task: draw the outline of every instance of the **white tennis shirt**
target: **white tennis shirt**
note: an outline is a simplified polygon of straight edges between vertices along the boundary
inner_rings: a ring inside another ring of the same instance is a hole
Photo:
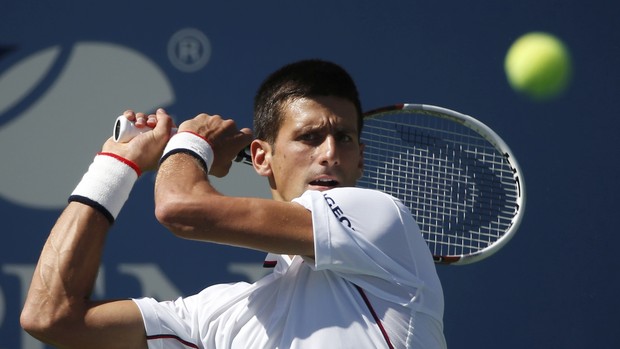
[[[339,188],[323,192],[309,191],[294,200],[312,212],[315,249],[315,258],[268,255],[265,264],[275,266],[273,273],[252,284],[243,282],[210,286],[198,294],[173,301],[159,302],[150,298],[134,299],[143,314],[149,348],[243,348],[387,348],[391,345],[395,348],[446,348],[443,332],[443,292],[429,250],[408,210],[397,200],[381,192],[356,188]]]

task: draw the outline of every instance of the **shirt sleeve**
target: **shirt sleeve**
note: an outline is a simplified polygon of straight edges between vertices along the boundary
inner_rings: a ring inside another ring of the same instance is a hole
[[[421,275],[427,271],[421,270],[431,268],[435,272],[430,252],[420,233],[419,228],[408,210],[396,199],[379,191],[357,188],[339,188],[323,192],[308,191],[299,198],[294,200],[312,212],[315,249],[314,261],[307,259],[315,270],[330,269],[364,288],[390,288],[396,285],[407,286],[410,292],[405,298],[412,297],[417,289],[423,284]]]

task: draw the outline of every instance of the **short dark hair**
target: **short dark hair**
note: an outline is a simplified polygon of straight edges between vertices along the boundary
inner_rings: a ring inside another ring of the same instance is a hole
[[[361,134],[362,124],[362,110],[357,88],[352,78],[347,71],[338,65],[330,62],[317,59],[299,61],[287,65],[272,73],[261,85],[254,99],[254,133],[255,137],[273,144],[277,136],[283,120],[283,106],[292,100],[305,97],[309,98],[323,96],[333,96],[345,99],[353,103],[358,115],[358,130]]]

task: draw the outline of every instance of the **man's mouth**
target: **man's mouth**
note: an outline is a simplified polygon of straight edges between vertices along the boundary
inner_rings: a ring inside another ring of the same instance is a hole
[[[327,178],[323,178],[321,179],[317,179],[310,182],[309,184],[313,186],[324,187],[335,187],[339,185],[339,182],[336,180]]]

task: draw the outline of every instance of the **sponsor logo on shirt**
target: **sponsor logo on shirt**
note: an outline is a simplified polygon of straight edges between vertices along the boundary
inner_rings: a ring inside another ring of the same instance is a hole
[[[337,204],[334,199],[329,196],[325,193],[323,195],[328,205],[335,216],[340,222],[348,227],[353,230],[355,230],[352,226],[350,219],[345,216],[343,211]]]

